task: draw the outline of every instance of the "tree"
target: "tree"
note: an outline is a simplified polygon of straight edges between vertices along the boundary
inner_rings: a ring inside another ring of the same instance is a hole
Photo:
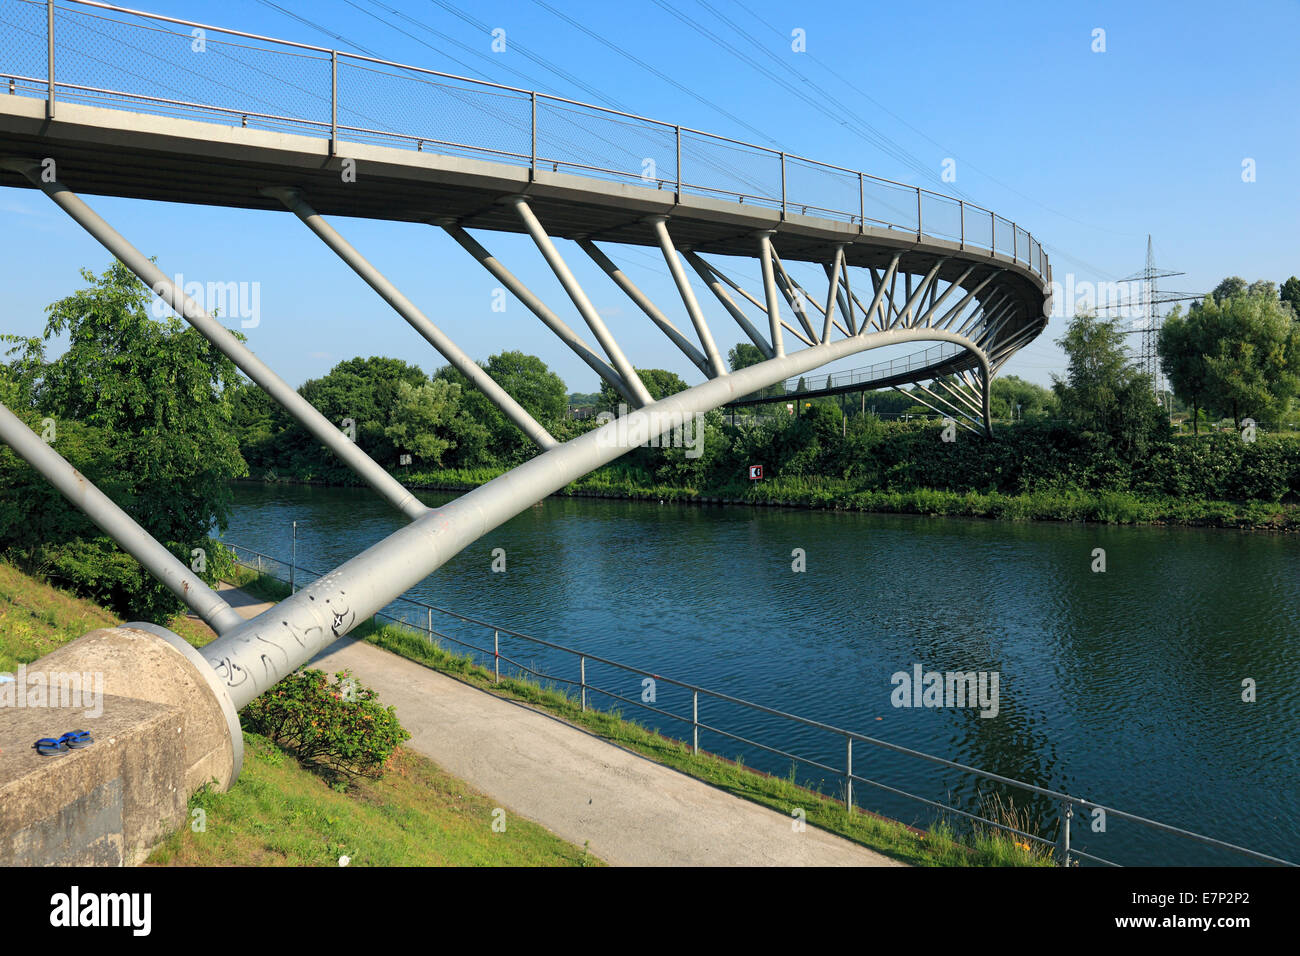
[[[448,428],[458,408],[461,391],[458,385],[440,379],[415,386],[405,381],[399,383],[396,397],[384,433],[394,444],[399,453],[406,451],[422,464],[440,466],[443,454],[454,445],[454,441],[447,437]]]
[[[100,276],[82,269],[86,287],[50,305],[43,337],[22,341],[5,374],[6,397],[18,399],[18,412],[38,431],[50,425],[52,446],[131,515],[147,532],[187,560],[196,545],[209,549],[209,569],[217,563],[207,537],[213,527],[225,528],[231,501],[230,480],[248,473],[234,436],[228,392],[238,387],[238,372],[231,361],[175,315],[160,321],[149,317],[150,289],[116,260]],[[0,448],[0,549],[63,580],[122,613],[138,619],[165,620],[181,605],[35,472],[6,448]],[[65,334],[69,345],[64,355],[47,362],[44,343]]]
[[[994,419],[1019,419],[1048,417],[1057,411],[1057,399],[1050,389],[1031,383],[1013,375],[994,378],[990,390],[990,413]]]
[[[1125,349],[1124,331],[1119,318],[1100,318],[1082,312],[1072,320],[1065,334],[1058,342],[1068,355],[1067,377],[1053,376],[1053,388],[1065,416],[1083,432],[1105,442],[1131,458],[1142,453],[1152,439],[1167,432],[1168,426],[1144,376],[1130,364]]]
[[[461,387],[459,409],[448,425],[448,435],[455,448],[454,461],[458,467],[512,466],[530,458],[537,450],[532,441],[456,369],[446,365],[435,373],[434,380],[443,380]],[[548,368],[540,358],[518,351],[506,351],[493,356],[480,365],[498,384],[542,425],[553,431],[565,421],[568,408],[568,392],[563,380]]]
[[[1206,404],[1217,414],[1231,417],[1237,426],[1245,415],[1262,417],[1285,411],[1291,398],[1300,390],[1300,329],[1288,308],[1266,288],[1221,300],[1212,295],[1192,306],[1188,316],[1202,327],[1201,346],[1206,376]]]
[[[757,346],[747,342],[738,342],[728,353],[728,363],[732,372],[758,364],[765,360],[764,354]]]
[[[1292,276],[1282,285],[1280,292],[1280,300],[1289,305],[1294,317],[1300,321],[1300,277]]]
[[[357,445],[371,457],[381,462],[392,461],[397,449],[385,433],[401,382],[417,387],[428,382],[428,375],[421,369],[397,358],[372,356],[354,358],[339,363],[324,377],[307,381],[297,391],[337,428],[352,428]],[[333,455],[326,452],[308,432],[282,412],[277,412],[278,419],[287,427],[279,450],[282,458],[316,460],[327,470],[340,467]]]
[[[1160,331],[1157,344],[1159,358],[1176,396],[1191,408],[1194,434],[1199,435],[1199,414],[1207,399],[1211,385],[1209,369],[1206,362],[1206,355],[1212,348],[1205,312],[1195,307],[1184,317],[1179,306],[1172,313],[1165,319]]]
[[[1247,282],[1239,276],[1230,276],[1221,281],[1210,294],[1217,300],[1223,301],[1245,293],[1247,289]]]
[[[635,369],[653,400],[657,401],[668,396],[684,390],[688,387],[684,380],[675,373],[661,369]],[[607,382],[602,380],[597,404],[603,409],[614,410],[626,400]]]

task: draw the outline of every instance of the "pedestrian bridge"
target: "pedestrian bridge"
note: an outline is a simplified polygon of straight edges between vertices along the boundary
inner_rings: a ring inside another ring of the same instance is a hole
[[[208,622],[220,637],[203,651],[230,715],[482,536],[538,500],[628,451],[626,436],[657,436],[683,421],[866,350],[917,344],[917,352],[854,387],[930,382],[915,397],[974,433],[989,434],[989,384],[1002,365],[1043,330],[1050,312],[1051,267],[1038,240],[1019,225],[974,204],[860,172],[666,122],[417,67],[81,0],[0,0],[0,185],[39,189],[130,269],[410,521],[402,529],[259,616],[247,621],[1,405],[0,436]],[[295,216],[537,444],[537,457],[446,506],[430,510],[355,445],[86,203],[94,195],[282,211]],[[444,231],[628,403],[627,418],[561,444],[457,346],[453,336],[393,285],[326,217],[416,221]],[[572,256],[588,256],[699,372],[701,383],[656,403],[635,371],[663,359],[627,355],[567,263]],[[499,232],[527,233],[566,292],[568,304],[546,303],[486,247]],[[658,248],[678,296],[657,304],[612,261],[605,248],[630,245]],[[730,322],[762,353],[763,361],[733,373],[725,367],[714,329]],[[811,289],[807,263],[819,268],[825,283]]]

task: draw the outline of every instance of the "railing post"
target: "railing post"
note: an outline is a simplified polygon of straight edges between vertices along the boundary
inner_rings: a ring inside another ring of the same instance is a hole
[[[433,639],[432,622],[432,609],[431,607],[427,609],[427,630],[429,637],[431,643]]]
[[[1012,221],[1013,243],[1013,262],[1018,260],[1018,232],[1016,224]]]
[[[922,196],[920,186],[916,188],[917,197],[917,234],[918,242],[922,239]]]
[[[530,92],[531,110],[531,120],[530,124],[531,134],[531,154],[529,172],[530,181],[535,179],[537,164],[537,94],[535,90]]]
[[[55,114],[55,69],[54,4],[53,0],[47,0],[47,74],[48,88],[46,110],[47,119],[53,119]]]
[[[959,248],[964,250],[965,238],[965,224],[964,201],[959,201],[960,223],[960,243]]]
[[[291,573],[290,578],[291,594],[296,593],[296,540],[297,536],[296,531],[297,522],[293,521],[293,541],[291,561]]]
[[[786,157],[784,152],[780,152],[780,159],[781,185],[781,218],[783,222],[787,217],[787,200],[786,177]]]
[[[1070,822],[1072,815],[1072,804],[1068,801],[1061,801],[1059,812],[1059,828],[1057,848],[1057,861],[1059,866],[1068,867],[1070,863]]]
[[[846,735],[846,774],[845,781],[846,785],[845,794],[845,798],[846,810],[851,811],[853,807],[852,765],[853,755],[853,740],[851,736]]]
[[[675,126],[676,136],[676,182],[675,203],[680,204],[682,197],[682,151],[681,146],[682,142],[681,125]]]
[[[500,684],[500,664],[499,641],[499,631],[494,630],[494,663],[495,683]]]
[[[860,209],[859,223],[860,227],[860,234],[865,231],[865,204],[864,181],[864,174],[859,171],[859,187]]]
[[[995,256],[997,251],[996,242],[996,214],[990,210],[991,231],[990,250]]]
[[[580,656],[580,684],[581,706],[581,711],[585,714],[587,707],[586,687],[585,678],[585,656]]]
[[[692,754],[698,756],[699,752],[699,735],[698,712],[698,690],[693,690],[692,695]]]
[[[331,122],[329,150],[331,156],[336,155],[337,149],[338,121],[338,50],[331,50]]]
[[[263,570],[262,567],[262,557],[260,553],[257,556],[257,570],[260,578]]]

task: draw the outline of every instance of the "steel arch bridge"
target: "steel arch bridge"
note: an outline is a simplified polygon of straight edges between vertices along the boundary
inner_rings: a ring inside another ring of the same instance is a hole
[[[673,124],[411,66],[80,0],[0,0],[0,185],[39,188],[408,519],[404,528],[247,623],[219,596],[1,405],[0,436],[215,629],[219,638],[202,651],[236,710],[477,540],[533,503],[696,414],[749,400],[762,390],[872,348],[915,344],[927,346],[850,385],[855,389],[916,383],[916,399],[978,434],[989,434],[989,385],[997,370],[1047,325],[1052,271],[1039,242],[1021,227],[987,210],[940,194]],[[289,212],[296,216],[537,444],[537,457],[441,508],[428,508],[344,435],[88,205],[80,193]],[[329,223],[334,215],[426,223],[445,232],[621,396],[632,410],[617,421],[561,444]],[[702,376],[703,382],[656,403],[565,259],[576,251],[592,260]],[[496,232],[527,233],[560,283],[594,344],[484,247]],[[601,249],[615,244],[658,248],[681,302],[656,303]],[[732,373],[726,368],[709,321],[720,315],[763,353],[763,362]],[[810,290],[794,276],[793,263],[820,265],[826,284]],[[757,267],[749,280],[735,273],[737,260]]]

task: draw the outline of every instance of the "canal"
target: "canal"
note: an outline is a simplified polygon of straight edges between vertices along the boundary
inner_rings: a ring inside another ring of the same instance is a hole
[[[1112,527],[551,498],[474,544],[408,594],[419,600],[615,661],[1294,860],[1299,859],[1300,707],[1300,538],[1213,530]],[[401,519],[372,493],[358,490],[241,483],[225,540],[288,560],[296,520],[298,563],[326,572],[397,529]],[[974,810],[996,790],[973,777],[858,742],[853,773],[929,799]],[[1075,817],[1073,841],[1087,851],[1122,863],[1238,863],[1242,858],[1110,818],[1097,833],[1092,819]],[[845,740],[829,733],[702,696],[699,720],[739,736],[843,769]],[[997,712],[976,706],[901,706],[894,674],[982,671],[997,678]],[[931,808],[859,782],[854,791],[858,805],[924,827],[934,818]],[[700,746],[782,777],[792,772],[788,759],[705,731]],[[576,659],[504,637],[501,651],[559,678],[577,679]],[[640,676],[589,662],[587,682],[639,702],[647,691]],[[591,701],[689,741],[691,726],[592,694]],[[658,681],[654,706],[690,718],[691,694]],[[799,766],[799,781],[842,797],[842,780],[828,771]],[[434,627],[490,649],[492,633],[447,619]],[[1051,825],[1042,832],[1054,835],[1055,807],[1003,790]],[[494,549],[504,549],[505,572],[493,572]],[[427,493],[430,505],[450,498]],[[1252,681],[1255,701],[1242,700]]]

